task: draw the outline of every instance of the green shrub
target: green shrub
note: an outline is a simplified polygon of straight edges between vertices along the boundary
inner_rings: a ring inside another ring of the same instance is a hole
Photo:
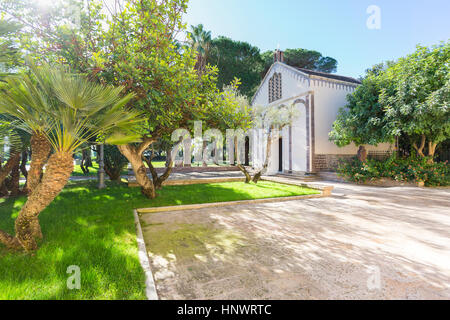
[[[418,158],[413,156],[408,158],[400,158],[394,155],[384,161],[368,159],[364,164],[356,158],[345,161],[340,161],[337,171],[338,175],[350,181],[361,182],[376,180],[380,178],[390,178],[397,181],[410,182],[423,181],[428,186],[446,186],[450,185],[450,166],[448,162],[428,163],[429,158]]]

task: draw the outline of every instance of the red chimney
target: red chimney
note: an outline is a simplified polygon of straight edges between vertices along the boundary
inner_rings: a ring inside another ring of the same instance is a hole
[[[274,62],[284,62],[284,52],[278,49],[276,49],[274,53]]]

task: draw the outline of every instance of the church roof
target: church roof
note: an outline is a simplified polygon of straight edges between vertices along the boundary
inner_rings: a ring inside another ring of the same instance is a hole
[[[277,61],[278,62],[274,62],[267,72],[264,78],[261,82],[258,88],[252,98],[251,101],[252,105],[260,90],[267,78],[273,68],[278,65],[291,70],[297,72],[301,74],[305,77],[310,77],[308,76],[327,78],[331,80],[347,82],[347,83],[357,85],[361,84],[361,82],[355,78],[334,74],[323,72],[311,70],[308,69],[295,67],[287,65],[286,63]]]
[[[294,67],[296,69],[300,71],[309,75],[311,75],[323,77],[337,80],[344,81],[357,84],[361,84],[362,83],[358,80],[351,77],[342,76],[340,75],[323,72],[306,69],[302,68]]]

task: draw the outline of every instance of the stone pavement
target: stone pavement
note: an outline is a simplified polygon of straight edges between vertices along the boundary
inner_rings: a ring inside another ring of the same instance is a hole
[[[214,208],[187,211],[144,214],[141,218],[142,225],[158,292],[161,299],[450,299],[450,189],[401,187],[387,188],[360,186],[350,184],[331,182],[335,187],[333,197],[254,205]]]

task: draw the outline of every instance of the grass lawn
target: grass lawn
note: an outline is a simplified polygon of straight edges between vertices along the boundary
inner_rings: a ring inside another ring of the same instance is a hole
[[[89,174],[85,175],[82,170],[80,166],[81,165],[74,165],[74,170],[72,174],[72,176],[97,176],[98,168],[98,164],[95,162],[93,162],[93,167],[89,167]]]
[[[98,164],[95,162],[93,162],[93,166],[89,168],[89,174],[85,175],[82,170],[80,166],[81,165],[74,165],[74,170],[72,174],[72,176],[84,176],[93,177],[97,176],[98,168]],[[152,163],[155,168],[164,168],[165,166],[165,161],[154,161]],[[128,171],[126,167],[122,172],[122,175],[127,175]]]
[[[69,183],[64,190],[40,216],[44,239],[35,255],[15,253],[0,247],[0,299],[145,299],[144,277],[138,258],[132,209],[146,207],[264,198],[316,193],[315,190],[263,181],[255,185],[246,185],[242,182],[221,183],[204,185],[168,186],[159,191],[159,197],[153,201],[141,196],[139,189],[107,182],[109,188],[102,190],[96,189],[96,181],[78,181]],[[0,229],[13,233],[14,219],[26,198],[21,197],[13,199],[0,199]],[[81,290],[67,290],[66,281],[70,275],[65,272],[70,265],[79,265],[81,272]]]
[[[89,174],[85,175],[82,170],[80,166],[81,165],[74,165],[74,171],[72,172],[72,176],[79,176],[92,177],[96,177],[97,175],[99,166],[98,165],[96,162],[93,162],[93,166],[88,168],[89,170]],[[121,174],[123,175],[127,175],[128,173],[128,171],[126,167],[122,172]],[[107,174],[106,177],[108,177]]]
[[[167,186],[160,190],[157,198],[145,204],[148,207],[154,207],[191,204],[219,202],[268,198],[292,196],[310,194],[315,194],[319,191],[292,185],[286,185],[268,181],[261,181],[256,184],[246,184],[243,182],[235,182],[217,183],[193,185]]]

